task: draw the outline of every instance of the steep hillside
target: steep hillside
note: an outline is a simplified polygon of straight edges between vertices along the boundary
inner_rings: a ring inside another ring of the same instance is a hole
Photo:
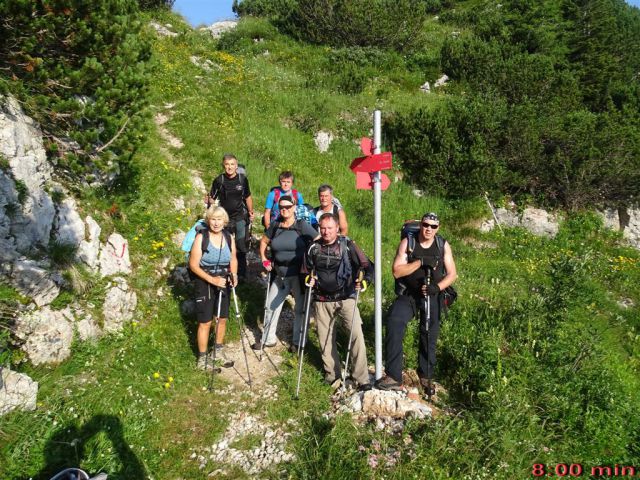
[[[284,35],[265,19],[247,18],[217,41],[206,31],[193,31],[178,17],[160,12],[153,19],[178,35],[155,37],[151,47],[153,75],[148,94],[154,123],[131,159],[129,172],[114,188],[85,190],[79,196],[84,209],[96,216],[105,232],[118,231],[129,240],[133,270],[130,284],[139,296],[136,317],[121,334],[74,345],[72,357],[57,367],[15,365],[41,383],[36,412],[15,412],[0,418],[0,477],[46,479],[65,466],[75,465],[121,479],[234,478],[526,478],[539,472],[533,464],[547,464],[547,474],[559,463],[582,465],[586,476],[595,465],[640,465],[639,375],[640,371],[640,253],[624,244],[619,233],[604,229],[601,217],[590,213],[566,214],[555,238],[537,237],[519,228],[483,233],[476,227],[491,214],[482,198],[448,200],[420,191],[400,178],[383,195],[383,288],[385,307],[394,299],[390,267],[403,220],[436,210],[443,220],[442,234],[451,242],[459,272],[460,299],[443,322],[439,347],[437,417],[410,420],[395,430],[375,422],[355,422],[349,414],[331,415],[330,387],[323,385],[315,334],[305,364],[300,400],[294,400],[297,360],[283,350],[273,355],[276,368],[254,362],[256,381],[252,390],[237,379],[245,374],[238,325],[230,321],[238,378],[227,372],[207,392],[208,377],[194,368],[195,319],[184,303],[193,293],[176,278],[185,257],[174,242],[202,213],[202,195],[220,168],[222,153],[233,152],[246,167],[258,212],[281,170],[294,170],[297,188],[314,204],[318,184],[330,182],[349,215],[350,236],[372,254],[372,194],[357,190],[348,165],[359,154],[357,140],[370,132],[372,110],[380,108],[386,120],[416,108],[432,111],[449,99],[446,86],[424,93],[419,87],[441,77],[436,58],[444,39],[454,28],[431,17],[426,27],[428,70],[412,67],[402,54],[378,49],[331,47],[305,44]],[[264,287],[256,280],[238,288],[243,319],[251,331],[261,324]],[[373,364],[373,292],[364,295],[362,310],[370,360]],[[94,301],[95,292],[70,289],[56,309],[78,301]],[[416,328],[413,323],[406,341],[407,368],[415,368]],[[319,131],[330,132],[333,139],[327,152],[320,153],[313,140]],[[250,455],[268,442],[279,461],[266,462]]]

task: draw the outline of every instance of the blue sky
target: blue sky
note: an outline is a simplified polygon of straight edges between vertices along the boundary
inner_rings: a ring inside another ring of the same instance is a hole
[[[201,24],[209,25],[214,22],[236,18],[232,11],[232,0],[176,0],[174,4],[173,9],[185,17],[193,26],[197,26]]]
[[[202,24],[209,25],[216,21],[229,19],[233,19],[234,15],[231,8],[232,4],[232,0],[175,0],[174,9],[184,16],[194,26]],[[640,7],[640,0],[627,0],[629,4]]]

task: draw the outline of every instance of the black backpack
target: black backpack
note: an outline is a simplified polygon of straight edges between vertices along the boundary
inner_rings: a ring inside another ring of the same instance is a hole
[[[408,257],[415,249],[416,240],[419,235],[421,221],[417,220],[409,220],[404,223],[401,229],[400,235],[401,239],[407,238],[407,248],[406,252]],[[458,295],[453,286],[450,286],[440,293],[440,299],[444,307],[449,308],[456,300]],[[438,262],[441,267],[441,272],[444,277],[447,274],[444,262],[445,239],[437,233],[435,239],[436,244],[439,254],[439,258]],[[402,281],[397,279],[395,288],[396,294],[400,295],[405,293],[407,288]]]
[[[353,242],[349,237],[340,235],[338,239],[340,250],[340,264],[337,272],[339,288],[342,290],[346,289],[353,281],[353,272],[352,263],[356,265],[360,268],[361,266],[358,258],[349,245]],[[318,265],[318,256],[320,243],[317,239],[308,250],[308,254],[312,259],[314,265]],[[363,273],[368,282],[372,283],[373,279],[374,265],[367,255],[369,263],[369,268]]]

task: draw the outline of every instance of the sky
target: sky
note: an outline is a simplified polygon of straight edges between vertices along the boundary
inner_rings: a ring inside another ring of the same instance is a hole
[[[236,18],[232,11],[232,0],[176,0],[173,8],[185,17],[193,26],[197,26],[201,24],[209,25],[214,22]],[[630,4],[640,7],[640,0],[626,0]]]
[[[173,9],[185,17],[190,22],[192,26],[197,26],[201,24],[209,25],[217,21],[235,19],[235,15],[232,11],[232,0],[176,0],[174,4]]]

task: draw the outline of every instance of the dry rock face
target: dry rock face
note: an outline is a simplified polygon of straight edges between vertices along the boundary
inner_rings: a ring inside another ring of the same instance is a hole
[[[99,256],[100,272],[103,277],[118,274],[127,274],[131,273],[131,264],[129,256],[129,249],[127,240],[119,234],[113,233],[102,248]]]
[[[0,154],[9,161],[10,176],[4,172],[0,173],[1,178],[0,206],[4,207],[0,224],[4,224],[4,229],[8,228],[16,250],[21,253],[28,253],[35,245],[48,245],[55,213],[55,209],[51,198],[44,190],[44,186],[51,180],[52,166],[48,163],[42,141],[41,131],[34,121],[23,113],[17,101],[12,98],[0,97]],[[6,215],[8,205],[12,214]]]
[[[16,409],[26,410],[31,411],[36,409],[36,403],[38,387],[38,383],[34,381],[26,375],[8,370],[10,369],[0,367],[0,416]]]
[[[125,280],[120,277],[116,277],[107,292],[103,308],[104,326],[105,332],[113,333],[122,330],[125,323],[132,320],[137,304],[137,298],[136,293],[130,290]]]
[[[223,33],[231,30],[235,29],[237,25],[237,21],[222,21],[211,24],[209,27],[207,27],[200,29],[204,31],[209,31],[213,38],[220,38]]]
[[[70,310],[54,311],[47,306],[39,310],[28,313],[17,318],[15,330],[16,337],[24,342],[21,347],[34,365],[49,363],[58,363],[69,357],[73,338],[73,316]]]
[[[100,246],[100,238],[101,228],[97,222],[90,216],[85,217],[86,237],[83,231],[83,239],[79,244],[77,255],[78,259],[95,271],[98,267],[98,258]]]
[[[500,224],[505,227],[521,227],[531,232],[532,234],[540,236],[553,237],[558,233],[559,227],[559,223],[556,216],[541,209],[531,208],[527,208],[520,214],[516,211],[503,208],[496,208],[495,214]],[[484,232],[496,229],[495,220],[491,219],[484,222],[480,228]]]
[[[151,27],[155,30],[158,36],[163,37],[174,37],[178,35],[176,32],[171,31],[172,25],[168,24],[162,25],[156,22],[150,22],[149,25]]]
[[[615,209],[608,209],[603,212],[597,212],[602,216],[605,227],[623,232],[623,237],[633,246],[640,249],[640,208],[636,209],[623,209],[619,210]]]
[[[28,297],[32,298],[36,305],[41,306],[48,305],[58,296],[60,289],[48,271],[40,266],[33,260],[20,259],[13,264],[11,276],[12,283],[19,292]]]
[[[58,206],[57,213],[54,222],[54,240],[60,244],[65,244],[79,247],[81,242],[85,240],[85,225],[77,211],[77,205],[73,198],[69,197],[64,199],[62,203]]]
[[[320,153],[324,153],[328,151],[332,142],[334,138],[331,132],[320,131],[315,134],[314,141],[316,147]]]

